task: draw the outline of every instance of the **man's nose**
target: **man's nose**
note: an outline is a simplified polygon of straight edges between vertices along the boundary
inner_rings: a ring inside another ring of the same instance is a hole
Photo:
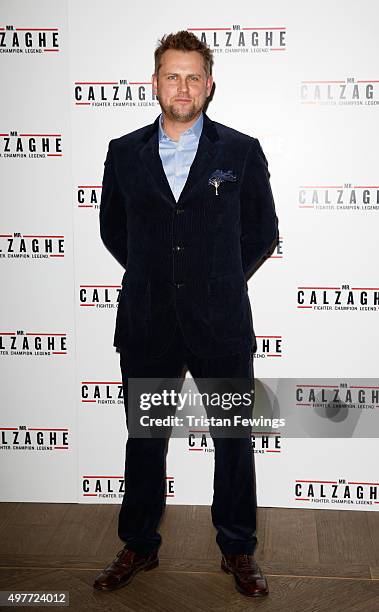
[[[188,91],[188,85],[187,80],[183,77],[179,79],[178,86],[178,91],[182,93]]]

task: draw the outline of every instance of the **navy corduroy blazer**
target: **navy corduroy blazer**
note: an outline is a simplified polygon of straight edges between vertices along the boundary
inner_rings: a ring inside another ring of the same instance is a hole
[[[172,338],[176,325],[180,325],[189,348],[200,357],[222,356],[250,348],[253,352],[256,347],[250,304],[247,289],[247,280],[264,259],[271,254],[278,240],[278,221],[269,180],[267,161],[258,140],[212,120],[204,112],[204,122],[197,152],[181,195],[176,203],[167,180],[159,154],[158,117],[152,124],[110,141],[105,162],[100,210],[100,233],[105,246],[125,269],[117,314],[114,344],[119,350],[142,352],[153,357],[163,353]],[[217,187],[208,181],[216,170],[233,176],[236,180],[226,180]]]

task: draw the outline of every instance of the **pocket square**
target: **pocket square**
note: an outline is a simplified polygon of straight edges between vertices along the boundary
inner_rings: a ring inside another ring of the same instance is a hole
[[[234,182],[237,180],[237,176],[233,172],[232,170],[223,170],[217,169],[209,176],[208,184],[215,187],[216,195],[218,195],[218,189],[223,182]]]

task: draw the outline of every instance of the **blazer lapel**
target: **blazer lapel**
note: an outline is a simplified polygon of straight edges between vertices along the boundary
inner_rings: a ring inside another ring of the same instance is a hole
[[[158,190],[160,194],[171,206],[175,207],[176,202],[167,179],[159,153],[159,133],[158,126],[159,116],[158,116],[145,136],[145,142],[139,152],[141,158],[147,170],[152,176],[156,184]]]
[[[204,112],[204,120],[202,132],[200,137],[197,151],[189,172],[186,182],[180,195],[178,200],[177,205],[183,206],[184,202],[188,199],[194,189],[200,184],[203,177],[209,170],[210,167],[218,150],[219,140],[219,135],[213,122],[212,122]]]
[[[214,157],[218,149],[219,137],[218,133],[214,124],[204,112],[204,119],[202,132],[199,141],[198,148],[183,189],[177,203],[174,197],[167,179],[159,153],[159,133],[158,126],[159,116],[153,123],[150,130],[145,137],[145,142],[140,151],[140,156],[146,168],[151,174],[162,197],[173,207],[182,206],[192,191],[199,183],[211,164]]]

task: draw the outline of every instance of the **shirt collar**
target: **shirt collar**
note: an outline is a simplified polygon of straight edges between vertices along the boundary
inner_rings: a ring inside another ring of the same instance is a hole
[[[198,141],[202,132],[203,124],[203,111],[200,115],[196,121],[189,129],[182,133],[181,137],[185,135],[193,134]],[[171,140],[167,135],[163,128],[162,124],[163,116],[162,112],[159,117],[159,140],[167,139]]]

